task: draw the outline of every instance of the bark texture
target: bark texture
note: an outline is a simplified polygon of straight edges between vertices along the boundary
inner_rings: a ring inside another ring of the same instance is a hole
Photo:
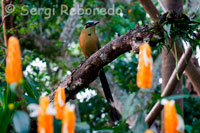
[[[150,16],[154,21],[157,21],[160,15],[160,14],[156,8],[153,4],[151,0],[138,0],[143,6],[143,7],[145,10]]]

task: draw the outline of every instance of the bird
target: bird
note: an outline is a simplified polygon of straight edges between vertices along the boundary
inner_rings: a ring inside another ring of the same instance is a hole
[[[99,49],[100,49],[100,45],[97,34],[96,35],[95,29],[96,25],[100,22],[96,21],[88,21],[84,26],[81,32],[79,40],[80,47],[82,52],[86,59],[88,58]],[[101,70],[100,68],[98,75],[100,79],[101,83],[104,93],[105,97],[107,101],[110,105],[110,116],[113,122],[118,121],[121,119],[121,116],[117,110],[116,110],[113,97],[105,74],[103,67]]]

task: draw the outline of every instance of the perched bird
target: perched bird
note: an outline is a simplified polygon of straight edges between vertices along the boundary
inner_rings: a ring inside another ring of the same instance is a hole
[[[86,59],[88,58],[95,52],[99,49],[100,49],[100,44],[98,40],[98,38],[95,32],[95,26],[100,22],[88,21],[85,25],[83,29],[82,30],[79,40],[80,47],[82,52],[86,58]],[[114,102],[109,85],[105,74],[103,69],[102,68],[99,72],[99,75],[103,90],[107,101],[111,106],[111,110],[110,114],[111,118],[113,121],[117,121],[120,120],[120,116],[121,117],[119,113],[115,108],[114,106]]]

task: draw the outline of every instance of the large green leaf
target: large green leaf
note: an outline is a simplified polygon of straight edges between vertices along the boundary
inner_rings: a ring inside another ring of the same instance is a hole
[[[55,119],[55,116],[53,121],[54,129],[54,133],[61,133],[62,121]]]
[[[28,95],[30,97],[36,100],[37,98],[38,100],[39,94],[37,92],[37,91],[32,84],[29,78],[28,77],[24,77],[23,86],[24,90]]]
[[[15,112],[12,120],[15,131],[19,133],[27,133],[29,131],[30,127],[30,119],[27,113],[26,113],[22,111],[19,111]]]
[[[129,118],[130,114],[133,114],[133,112],[135,108],[136,107],[132,106],[132,102],[135,95],[135,93],[133,93],[126,99],[125,103],[122,116],[122,120],[125,120],[128,116]]]
[[[134,128],[133,131],[135,133],[144,133],[145,131],[148,127],[147,122],[146,124],[145,119],[144,112],[141,112],[139,115]]]

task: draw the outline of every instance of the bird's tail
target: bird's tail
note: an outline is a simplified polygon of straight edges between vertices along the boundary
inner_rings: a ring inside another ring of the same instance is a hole
[[[119,121],[121,119],[121,115],[120,114],[116,109],[114,105],[114,102],[111,92],[108,82],[103,69],[101,69],[99,73],[100,80],[101,82],[105,97],[106,97],[106,101],[107,100],[111,107],[110,116],[112,120],[112,121],[116,122],[114,121]]]

